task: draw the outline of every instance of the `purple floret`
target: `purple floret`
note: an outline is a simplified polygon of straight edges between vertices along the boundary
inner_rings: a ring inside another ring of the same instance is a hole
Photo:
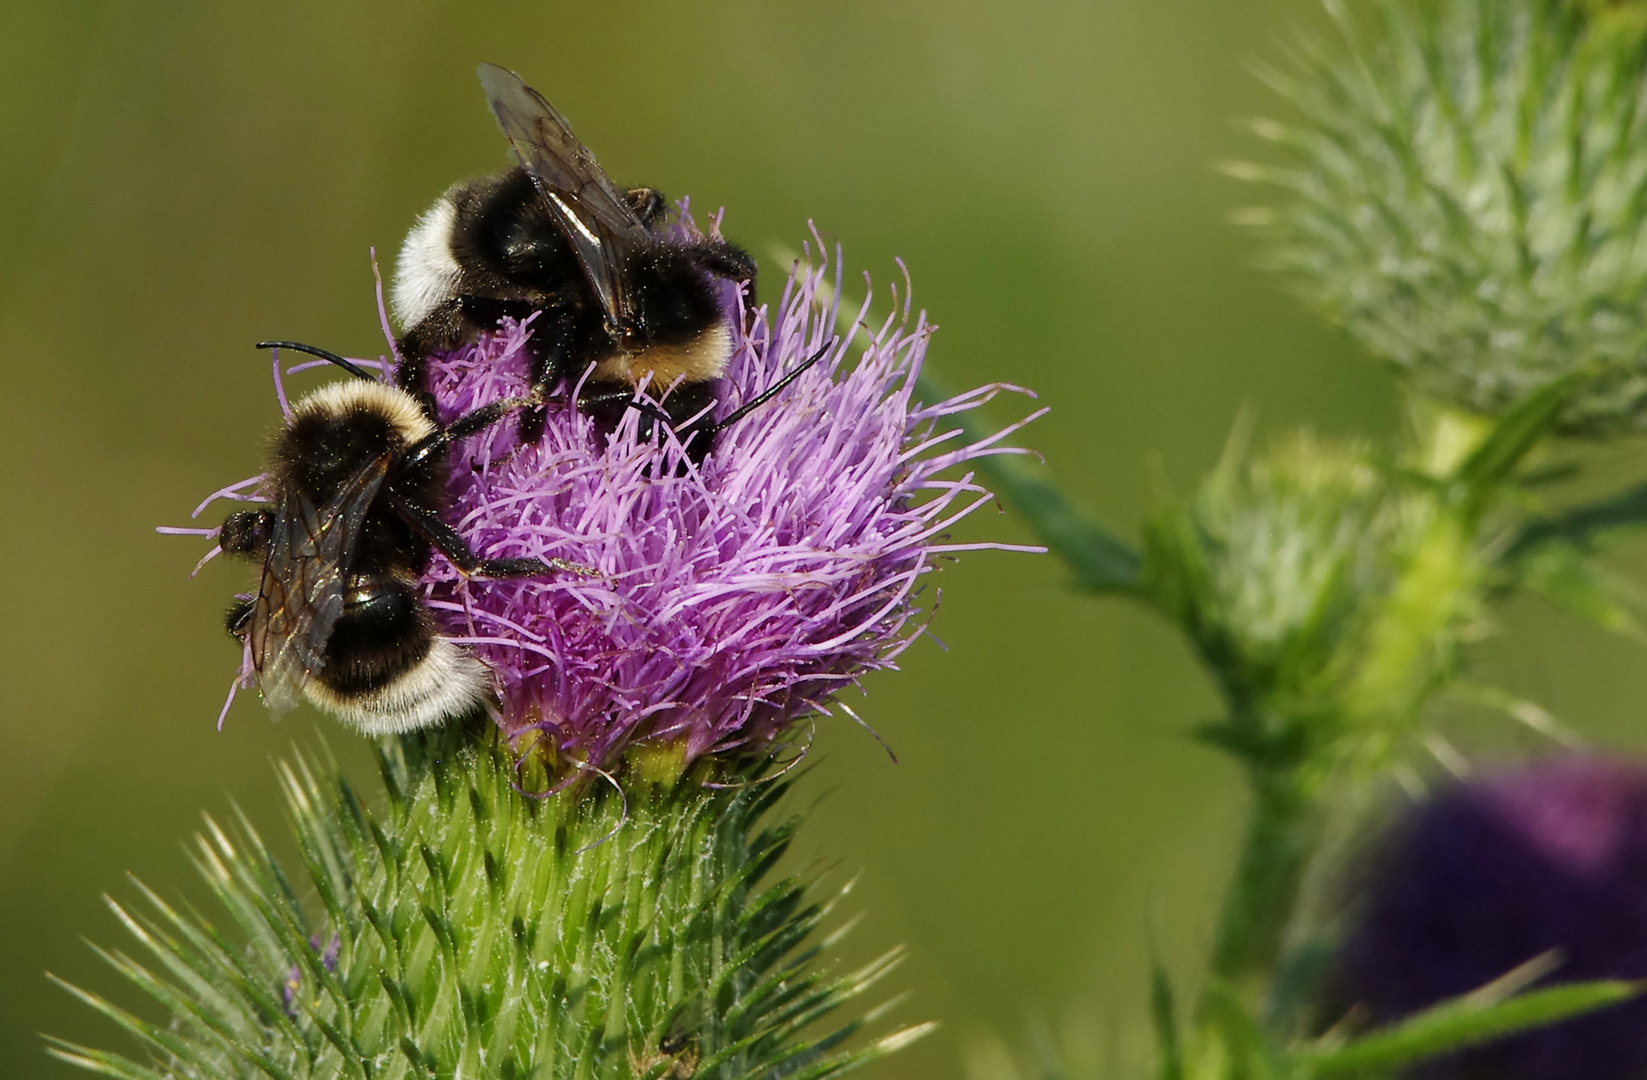
[[[1413,813],[1398,830],[1369,888],[1365,910],[1342,949],[1338,993],[1376,1023],[1383,1023],[1479,987],[1550,950],[1558,950],[1559,966],[1538,986],[1590,978],[1647,978],[1647,767],[1599,758],[1574,758],[1500,773],[1450,789]],[[1647,1075],[1647,1002],[1638,1000],[1501,1042],[1449,1055],[1409,1073],[1425,1080],[1629,1080]]]

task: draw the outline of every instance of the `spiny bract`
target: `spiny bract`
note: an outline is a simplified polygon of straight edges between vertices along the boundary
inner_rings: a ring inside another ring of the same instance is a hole
[[[1291,121],[1256,120],[1252,129],[1284,153],[1280,163],[1229,165],[1234,176],[1279,185],[1285,196],[1275,205],[1237,215],[1267,235],[1271,262],[1290,273],[1305,296],[1352,332],[1370,351],[1406,370],[1422,391],[1474,411],[1498,415],[1536,387],[1571,371],[1593,370],[1602,377],[1570,400],[1560,426],[1582,434],[1647,427],[1647,188],[1647,30],[1641,19],[1547,0],[1381,0],[1365,7],[1382,21],[1375,29],[1329,2],[1348,42],[1344,48],[1304,39],[1287,70],[1263,68],[1264,77],[1298,110]]]
[[[119,952],[104,953],[113,965],[173,1014],[170,1025],[149,1023],[85,990],[70,989],[146,1043],[153,1063],[57,1041],[55,1054],[108,1075],[134,1079],[397,1080],[418,1077],[686,1079],[761,1077],[818,1080],[904,1044],[927,1027],[906,1028],[849,1050],[842,1045],[868,1018],[822,1027],[820,1019],[886,973],[899,959],[896,951],[843,976],[817,969],[822,944],[808,940],[829,912],[796,877],[762,883],[788,844],[795,820],[762,823],[785,788],[782,782],[710,790],[691,781],[632,782],[625,799],[609,788],[538,801],[515,784],[516,760],[491,736],[469,726],[383,742],[380,762],[389,793],[387,813],[369,814],[346,783],[299,758],[281,771],[308,873],[300,892],[246,821],[233,833],[210,823],[196,862],[250,947],[233,945],[201,916],[143,889],[147,913],[110,904],[151,955],[149,968]]]

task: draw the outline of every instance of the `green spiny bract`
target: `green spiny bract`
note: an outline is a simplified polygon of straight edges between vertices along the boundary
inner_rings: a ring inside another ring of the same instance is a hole
[[[1186,629],[1222,685],[1231,713],[1211,734],[1246,756],[1298,758],[1312,754],[1312,747],[1341,733],[1345,695],[1355,675],[1381,597],[1388,593],[1397,575],[1391,551],[1399,536],[1398,496],[1366,459],[1365,451],[1301,435],[1248,464],[1227,460],[1189,504],[1169,503],[1145,526],[1144,581],[1158,605]]]
[[[384,742],[379,756],[389,795],[385,814],[369,813],[346,783],[299,758],[281,771],[309,882],[296,888],[244,819],[234,836],[212,823],[200,842],[199,867],[247,944],[233,943],[194,911],[179,910],[144,888],[147,914],[110,904],[151,955],[148,969],[118,951],[107,958],[172,1014],[169,1025],[150,1024],[83,990],[70,989],[148,1044],[150,1063],[59,1042],[55,1054],[108,1075],[132,1078],[542,1078],[822,1078],[900,1046],[926,1029],[913,1027],[851,1049],[842,1044],[871,1017],[820,1028],[819,1020],[893,967],[896,952],[846,976],[821,973],[814,965],[825,945],[809,941],[828,911],[798,878],[762,882],[789,843],[796,822],[763,823],[786,786],[781,782],[712,789],[685,779],[628,782],[625,795],[601,783],[541,800],[521,791],[528,781],[509,752],[480,739],[439,732]]]
[[[1349,43],[1341,49],[1306,40],[1289,72],[1266,69],[1262,73],[1298,110],[1294,121],[1256,121],[1252,127],[1286,155],[1281,165],[1231,165],[1232,174],[1276,184],[1287,193],[1277,206],[1240,215],[1269,236],[1271,261],[1292,274],[1306,296],[1377,355],[1405,369],[1423,392],[1474,411],[1497,415],[1538,385],[1570,371],[1595,368],[1607,374],[1571,399],[1560,421],[1569,434],[1647,428],[1647,73],[1647,26],[1631,5],[1545,0],[1375,0],[1380,26],[1368,29],[1330,3]]]

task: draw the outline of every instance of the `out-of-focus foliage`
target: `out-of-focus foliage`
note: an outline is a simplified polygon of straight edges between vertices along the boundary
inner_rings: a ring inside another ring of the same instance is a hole
[[[1146,523],[1138,591],[1182,630],[1223,692],[1226,714],[1200,732],[1243,764],[1251,792],[1247,835],[1193,1008],[1181,1011],[1168,972],[1157,968],[1152,993],[1160,1080],[1397,1075],[1447,1052],[1564,1020],[1636,995],[1630,981],[1532,985],[1548,971],[1485,972],[1503,977],[1450,1001],[1429,995],[1377,1030],[1315,1032],[1308,1017],[1333,949],[1332,926],[1313,921],[1303,901],[1306,877],[1335,873],[1331,822],[1355,816],[1361,792],[1409,770],[1401,757],[1422,745],[1454,769],[1469,763],[1436,732],[1433,701],[1447,689],[1526,717],[1531,711],[1504,690],[1462,683],[1495,604],[1530,586],[1607,628],[1633,632],[1636,624],[1592,556],[1597,537],[1642,526],[1640,493],[1598,473],[1601,497],[1554,513],[1544,510],[1534,461],[1564,435],[1607,436],[1647,426],[1647,166],[1647,29],[1631,9],[1528,0],[1380,0],[1352,16],[1331,2],[1343,40],[1329,47],[1306,39],[1287,74],[1265,69],[1302,118],[1253,126],[1290,156],[1289,165],[1231,165],[1229,172],[1286,189],[1281,205],[1238,215],[1266,232],[1271,262],[1290,272],[1304,295],[1402,373],[1414,400],[1412,437],[1389,451],[1297,438],[1244,465],[1228,459],[1189,501],[1170,501]],[[1034,1071],[1057,1076],[1059,1063],[1043,1054]],[[997,1054],[997,1074],[1017,1069]]]
[[[1549,2],[1478,3],[1474,0],[1387,0],[1350,14],[1335,3],[1343,40],[1301,42],[1291,64],[1262,70],[1296,113],[1252,126],[1280,152],[1275,163],[1230,166],[1235,175],[1278,185],[1284,193],[1274,206],[1242,215],[1266,236],[1271,261],[1290,275],[1307,298],[1379,355],[1406,370],[1424,392],[1479,412],[1499,413],[1543,382],[1577,369],[1596,368],[1606,375],[1574,397],[1561,418],[1565,431],[1590,433],[1647,427],[1647,249],[1639,243],[1647,213],[1647,27],[1614,6],[1593,14],[1577,4]]]
[[[1392,587],[1401,520],[1399,496],[1367,460],[1364,447],[1335,445],[1308,435],[1298,435],[1251,462],[1226,460],[1189,504],[1167,503],[1146,528],[1146,587],[1163,610],[1185,628],[1221,682],[1231,715],[1215,734],[1257,756],[1287,757],[1309,752],[1308,742],[1328,739],[1342,723],[1345,691],[1354,677],[1377,603]]]

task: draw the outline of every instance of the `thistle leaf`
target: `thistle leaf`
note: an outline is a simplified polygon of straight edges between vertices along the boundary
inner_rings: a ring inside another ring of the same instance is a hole
[[[1293,1056],[1304,1076],[1322,1078],[1389,1071],[1453,1050],[1541,1027],[1629,1000],[1641,992],[1640,984],[1615,980],[1601,980],[1564,985],[1523,993],[1501,1000],[1484,1003],[1473,994],[1434,1006],[1395,1025],[1330,1049],[1307,1050]]]
[[[1462,461],[1452,478],[1464,490],[1468,503],[1484,504],[1496,487],[1506,481],[1532,448],[1552,430],[1562,410],[1575,391],[1594,378],[1590,372],[1580,371],[1567,374],[1535,389],[1513,405],[1498,419],[1480,445]]]

